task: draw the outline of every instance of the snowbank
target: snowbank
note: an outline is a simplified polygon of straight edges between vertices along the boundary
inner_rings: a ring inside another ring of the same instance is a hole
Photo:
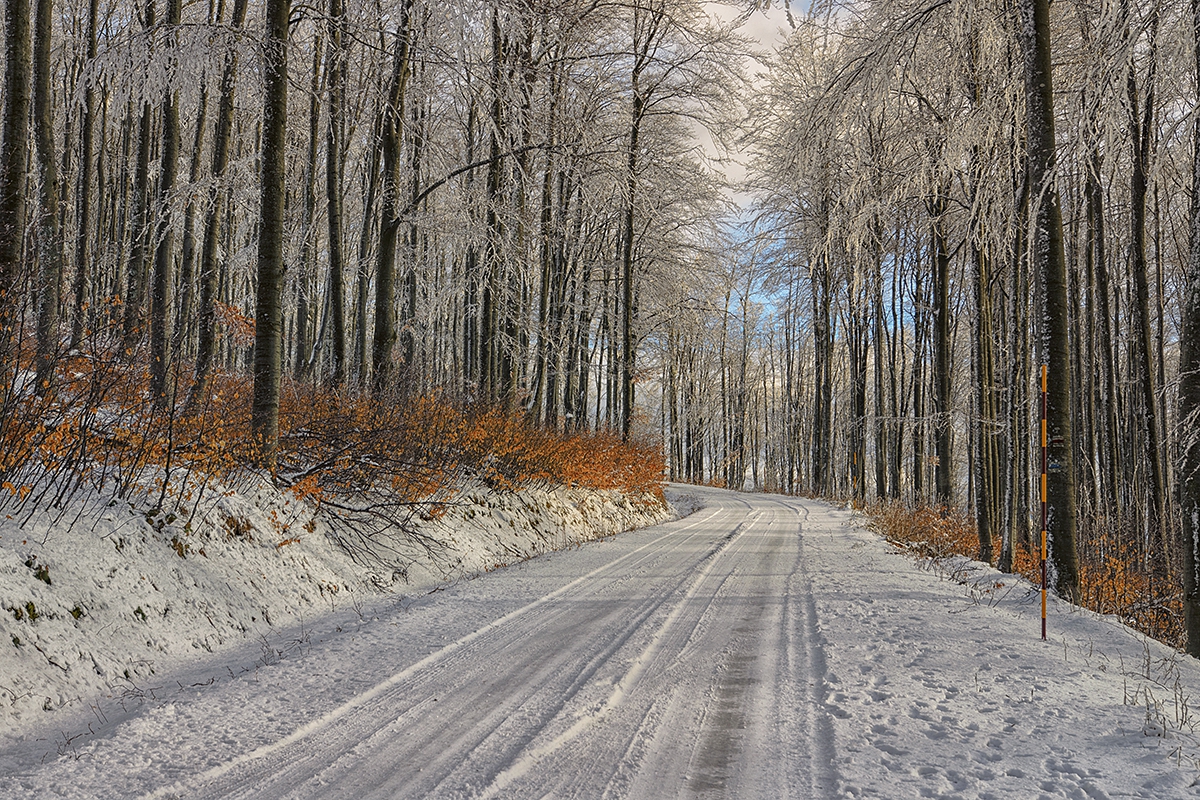
[[[471,484],[445,500],[437,519],[413,517],[413,533],[385,532],[381,558],[358,563],[330,538],[329,516],[266,481],[254,480],[236,488],[210,486],[174,514],[160,509],[157,491],[123,500],[83,496],[52,512],[0,518],[0,731],[13,735],[28,724],[48,722],[57,709],[91,707],[99,698],[128,696],[151,675],[163,672],[197,654],[258,639],[270,651],[272,630],[389,593],[417,593],[542,553],[670,518],[672,511],[654,498],[629,498],[619,493],[563,488],[528,488],[518,492],[496,492]]]

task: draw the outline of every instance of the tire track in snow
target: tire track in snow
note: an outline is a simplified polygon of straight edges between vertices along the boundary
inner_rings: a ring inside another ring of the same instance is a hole
[[[683,597],[675,604],[667,618],[658,629],[649,643],[635,660],[633,665],[617,683],[601,707],[594,712],[581,716],[572,726],[549,742],[526,753],[493,779],[492,783],[480,795],[481,800],[496,797],[515,781],[527,775],[538,763],[578,737],[585,731],[602,721],[624,702],[625,698],[636,689],[648,667],[655,659],[669,635],[689,604],[698,596],[700,588],[707,580],[721,556],[733,543],[761,517],[761,512],[756,512],[751,518],[739,525],[711,549],[703,559],[704,567],[688,588]]]
[[[636,556],[661,554],[643,552],[662,545],[666,537],[675,538],[716,518],[728,509],[717,507],[704,518],[692,521],[667,535],[650,541],[634,550],[600,566],[553,591],[479,628],[396,673],[316,720],[301,726],[288,736],[212,768],[197,776],[143,795],[144,800],[167,797],[184,793],[198,797],[224,797],[236,792],[238,784],[236,773],[251,768],[255,762],[283,760],[275,757],[294,750],[304,741],[345,722],[352,713],[379,699],[386,693],[426,670],[440,664],[466,647],[487,636],[493,635],[515,620],[544,607],[597,577],[619,567]],[[302,751],[292,753],[300,763],[308,761],[313,755]],[[273,775],[276,770],[263,771]]]
[[[567,771],[565,763],[589,762],[589,768],[579,771],[568,789],[562,780],[553,793],[577,796],[599,796],[604,799],[661,795],[665,783],[652,781],[652,790],[637,787],[639,781],[645,782],[645,771],[654,772],[664,755],[672,761],[671,753],[694,753],[703,729],[703,716],[679,722],[680,699],[686,697],[688,704],[708,696],[703,676],[707,667],[719,670],[712,660],[721,647],[713,647],[728,637],[728,626],[722,626],[730,605],[736,605],[742,571],[737,558],[755,537],[741,535],[722,552],[722,561],[728,571],[717,576],[717,586],[703,592],[702,608],[692,601],[687,621],[677,620],[672,635],[662,641],[658,661],[669,658],[669,664],[654,670],[652,682],[640,688],[638,702],[623,703],[606,721],[607,737],[597,730],[585,746],[581,736],[553,756],[545,765],[545,772]],[[739,506],[751,507],[739,498]]]
[[[743,574],[730,574],[729,591],[742,600],[724,613],[728,639],[719,656],[717,673],[708,691],[703,720],[686,771],[686,791],[693,796],[721,798],[761,793],[743,790],[749,784],[775,783],[771,797],[788,797],[788,783],[780,778],[780,766],[789,756],[761,721],[770,719],[782,689],[789,685],[792,677],[782,669],[787,599],[784,582],[776,577],[783,531],[780,509],[771,507],[771,518],[766,530],[759,535]],[[797,567],[794,561],[788,574]],[[762,757],[773,752],[773,758]]]
[[[597,686],[596,677],[632,639],[645,629],[647,622],[684,591],[694,576],[691,566],[696,562],[696,557],[688,557],[683,569],[664,586],[660,586],[644,600],[632,606],[626,600],[614,603],[617,626],[612,634],[605,625],[589,624],[590,641],[580,648],[573,648],[560,663],[559,654],[554,652],[546,662],[547,679],[528,680],[534,690],[506,703],[520,713],[519,725],[508,719],[485,731],[474,725],[470,728],[471,742],[457,741],[442,751],[444,759],[462,761],[430,786],[416,786],[411,777],[403,787],[410,796],[459,796],[476,788],[464,775],[482,775],[484,784],[540,735],[573,703],[580,704],[579,695]],[[405,766],[385,740],[379,743],[380,759],[395,766],[384,775],[374,765],[369,778],[359,778],[359,773],[346,775],[349,787],[332,777],[342,796],[358,796],[374,790],[379,796],[387,796],[380,787]],[[575,609],[562,608],[563,628],[557,627],[558,620],[541,617],[536,627],[505,631],[508,636],[515,634],[529,642],[533,660],[540,657],[539,643],[545,648],[547,633],[556,643],[562,640],[561,631],[576,624]],[[682,544],[642,560],[657,560],[680,553]],[[476,681],[468,675],[457,682],[467,692]],[[574,674],[568,686],[558,688],[564,673]],[[709,558],[721,548],[718,542],[701,559]],[[610,588],[628,579],[627,575],[609,584]],[[340,766],[334,763],[326,772],[332,773]],[[500,662],[499,653],[485,653]],[[506,665],[505,672],[523,672]]]
[[[803,708],[797,686],[807,675],[792,673],[787,655],[789,579],[799,564],[794,508],[769,503],[757,525],[726,552],[725,571],[695,622],[695,632],[674,657],[672,667],[657,672],[653,682],[640,690],[640,704],[653,697],[637,731],[629,736],[627,748],[609,755],[611,778],[602,796],[608,799],[668,796],[704,798],[734,797],[812,800],[802,771],[811,742],[796,732],[796,709]],[[546,763],[538,772],[567,769],[586,747],[582,744]],[[629,710],[623,710],[624,719],[609,720],[608,729],[630,726]],[[566,788],[554,796],[596,797],[597,791],[573,793]],[[605,745],[598,733],[587,742],[590,749],[599,750]],[[515,794],[535,794],[523,783]]]
[[[805,736],[810,743],[807,775],[811,798],[836,798],[838,783],[833,727],[826,705],[828,690],[826,678],[825,640],[820,628],[811,576],[808,571],[804,550],[805,526],[809,521],[810,513],[807,507],[799,506],[799,566],[789,581],[789,597],[800,597],[799,625],[790,625],[789,630],[803,630],[803,641],[798,645],[793,641],[789,651],[799,661],[810,678],[807,682],[802,704],[806,712],[801,715]]]

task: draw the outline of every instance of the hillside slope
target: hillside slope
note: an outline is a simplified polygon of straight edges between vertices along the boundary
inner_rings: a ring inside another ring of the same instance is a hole
[[[251,479],[237,487],[210,486],[187,518],[154,511],[157,498],[143,495],[124,501],[84,495],[54,512],[0,520],[0,740],[28,723],[45,724],[57,718],[59,709],[80,710],[140,694],[165,673],[196,656],[250,643],[269,663],[296,644],[282,641],[278,631],[338,610],[368,605],[380,598],[403,599],[525,558],[667,519],[671,510],[653,498],[629,498],[616,491],[531,487],[515,493],[470,485],[443,499],[436,519],[414,516],[411,531],[374,534],[329,529],[329,516],[262,479]]]

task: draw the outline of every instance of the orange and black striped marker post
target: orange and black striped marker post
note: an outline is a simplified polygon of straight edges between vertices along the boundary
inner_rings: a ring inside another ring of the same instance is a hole
[[[1048,367],[1045,363],[1041,367],[1041,520],[1041,639],[1047,640],[1047,554],[1047,472],[1048,462],[1047,399]]]

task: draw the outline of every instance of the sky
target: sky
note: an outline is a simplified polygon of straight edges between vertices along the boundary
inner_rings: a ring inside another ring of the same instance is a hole
[[[785,7],[782,2],[776,2],[769,8],[755,11],[746,21],[742,28],[743,35],[758,43],[760,49],[765,52],[771,52],[787,38],[788,25]],[[746,177],[746,166],[738,153],[730,153],[721,163],[728,182],[735,186]],[[728,21],[737,17],[741,8],[723,3],[709,3],[710,13],[719,19]],[[718,151],[707,131],[697,124],[696,134],[709,158],[716,159]],[[749,196],[736,190],[731,193],[734,202],[743,207],[749,203]],[[748,58],[746,67],[749,74],[761,74],[762,67]],[[801,13],[801,1],[793,2],[793,14]]]

